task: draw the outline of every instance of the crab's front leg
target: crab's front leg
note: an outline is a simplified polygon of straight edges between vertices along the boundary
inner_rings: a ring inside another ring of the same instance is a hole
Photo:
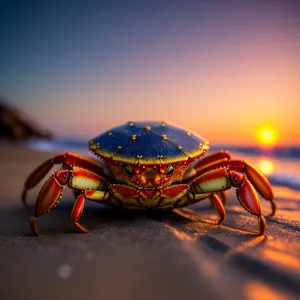
[[[259,235],[263,235],[266,229],[266,222],[261,209],[260,201],[256,192],[254,188],[244,174],[243,175],[237,172],[224,167],[210,171],[197,177],[193,182],[190,190],[191,198],[195,198],[199,195],[206,193],[214,193],[219,191],[228,189],[231,187],[235,187],[237,190],[237,197],[241,205],[250,213],[257,216],[259,220],[260,229],[259,230]],[[218,202],[219,208],[217,207],[219,211],[223,209],[220,205],[221,201]]]
[[[42,179],[51,169],[55,164],[62,164],[64,169],[71,169],[73,165],[79,166],[83,168],[87,169],[97,174],[102,174],[104,168],[101,164],[90,158],[79,155],[71,152],[66,152],[68,153],[60,154],[47,160],[34,169],[31,173],[26,180],[24,184],[24,188],[22,194],[22,203],[27,207],[26,196],[28,190],[36,186]]]
[[[263,173],[255,166],[252,164],[246,161],[238,160],[230,160],[227,165],[228,169],[241,172],[246,174],[246,177],[263,198],[270,202],[272,211],[271,210],[270,216],[271,216],[275,215],[277,208],[276,201],[275,203],[272,187],[270,183]]]
[[[263,198],[270,202],[272,211],[270,215],[273,216],[276,212],[277,209],[271,185],[266,177],[257,167],[250,163],[246,161],[235,159],[231,159],[229,153],[225,151],[219,151],[207,157],[200,161],[194,166],[195,172],[194,177],[190,179],[189,183],[192,184],[199,174],[203,174],[210,171],[210,170],[222,168],[224,167],[230,170],[237,171],[246,174],[247,178]],[[222,194],[220,194],[223,204],[226,199],[224,191],[222,196]]]
[[[71,169],[66,169],[55,172],[45,183],[42,187],[37,197],[34,213],[31,219],[31,228],[36,235],[40,235],[39,231],[38,231],[36,219],[48,212],[53,208],[62,196],[63,186],[67,185],[71,188],[79,192],[75,203],[71,214],[71,218],[73,223],[76,228],[83,232],[87,232],[87,229],[79,223],[79,220],[83,211],[85,200],[86,199],[97,201],[105,200],[109,198],[108,185],[104,178],[97,174],[89,170],[79,167],[71,167]]]

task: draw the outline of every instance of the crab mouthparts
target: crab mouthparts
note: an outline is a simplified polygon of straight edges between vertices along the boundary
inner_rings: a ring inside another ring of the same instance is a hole
[[[138,184],[144,188],[157,188],[161,183],[161,179],[159,175],[155,174],[154,176],[147,176],[143,175],[139,176],[140,178],[138,180]]]

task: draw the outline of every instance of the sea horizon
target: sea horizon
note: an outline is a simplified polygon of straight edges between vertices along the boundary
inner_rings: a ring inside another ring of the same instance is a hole
[[[232,157],[239,159],[246,160],[257,166],[267,177],[273,185],[287,187],[300,190],[300,146],[277,146],[265,148],[258,146],[243,146],[239,145],[235,146],[213,145],[210,149],[210,153],[221,150],[229,151]],[[87,140],[79,138],[55,138],[52,140],[30,140],[25,143],[26,147],[39,151],[48,152],[74,152],[83,155],[96,158],[89,150]]]

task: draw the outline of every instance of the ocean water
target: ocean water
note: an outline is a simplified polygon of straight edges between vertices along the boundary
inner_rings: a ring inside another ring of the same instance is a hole
[[[267,177],[273,185],[287,187],[300,190],[300,147],[278,147],[268,151],[257,147],[228,147],[218,146],[211,148],[210,153],[223,149],[224,150],[228,150],[233,158],[246,160],[257,166]],[[93,157],[92,153],[88,149],[88,145],[86,140],[70,139],[55,139],[51,141],[31,141],[27,143],[27,147],[40,151],[53,152],[74,152],[83,155]]]

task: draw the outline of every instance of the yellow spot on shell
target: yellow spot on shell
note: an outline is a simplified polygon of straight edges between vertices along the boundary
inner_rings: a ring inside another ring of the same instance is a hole
[[[166,123],[164,122],[163,121],[161,125],[163,126],[166,126]]]
[[[118,149],[121,149],[122,147],[123,146],[118,146]]]
[[[137,159],[136,163],[140,163],[139,162],[142,158],[144,156],[140,155],[137,155]]]
[[[133,126],[133,122],[131,121],[129,121],[129,126]]]
[[[189,132],[185,133],[189,136],[192,134]]]
[[[209,150],[210,146],[209,148],[209,143],[207,140],[202,147],[203,150]]]
[[[168,140],[168,139],[167,135],[162,135],[162,137],[164,140]]]
[[[136,135],[132,135],[131,138],[132,140],[136,140]]]
[[[109,132],[108,135],[112,135],[112,132]]]
[[[183,146],[178,146],[178,150],[179,148],[181,151],[182,147]]]
[[[150,131],[151,130],[151,126],[146,126],[145,129],[146,131]]]

